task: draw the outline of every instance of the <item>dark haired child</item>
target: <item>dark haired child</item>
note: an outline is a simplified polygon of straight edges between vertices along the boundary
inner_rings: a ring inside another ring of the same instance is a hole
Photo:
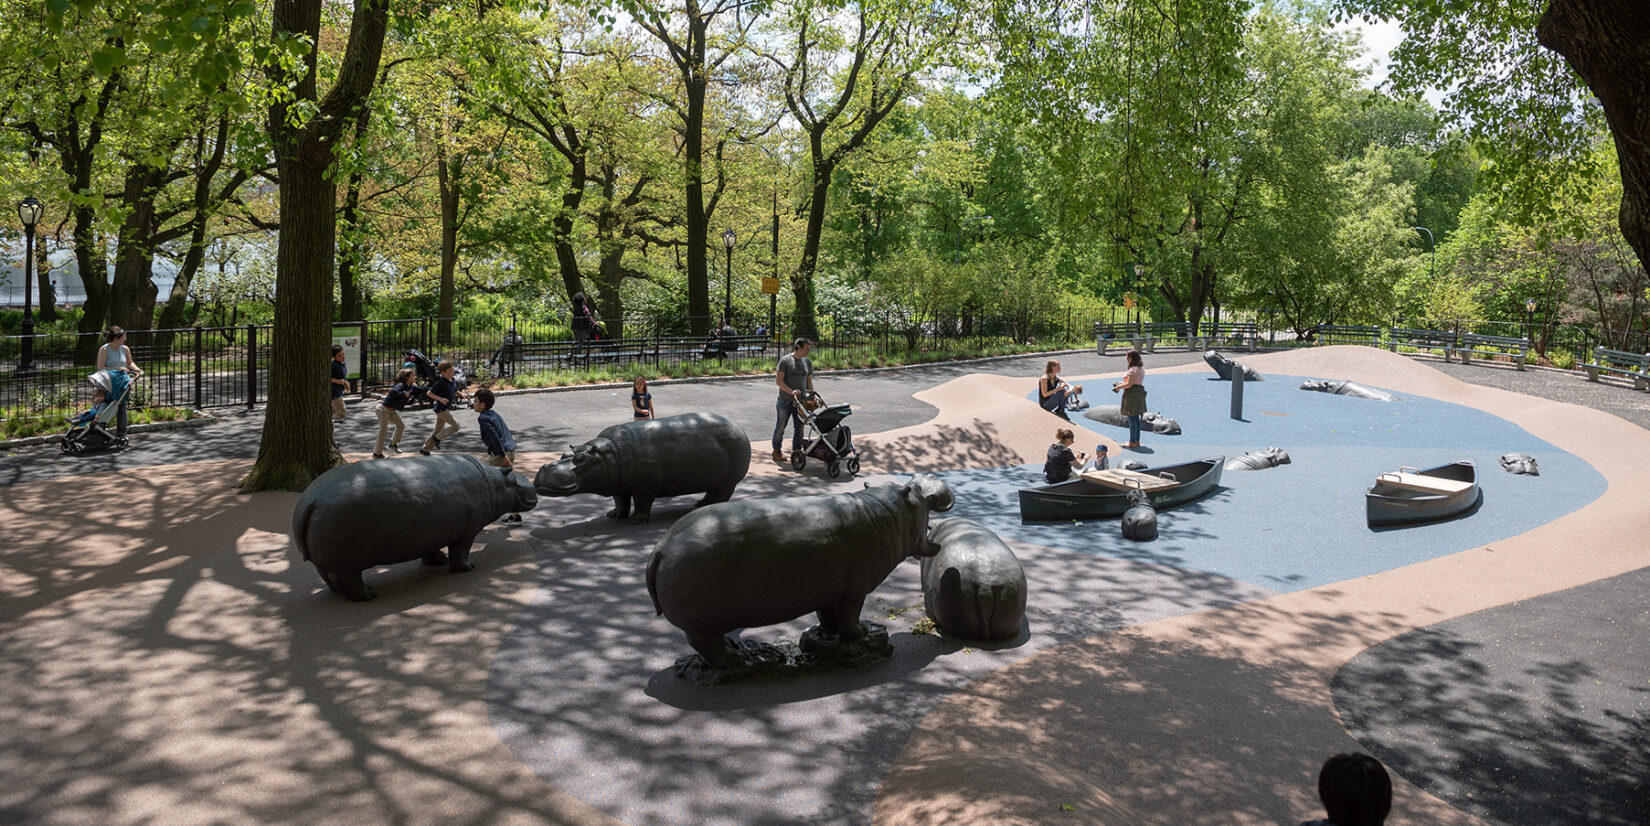
[[[483,388],[476,392],[472,406],[478,413],[477,419],[479,432],[487,452],[486,464],[501,468],[508,472],[513,472],[516,444],[508,427],[495,409],[495,396],[491,390]],[[500,520],[505,523],[513,524],[522,522],[521,513],[510,513]]]
[[[456,366],[449,360],[443,360],[437,366],[438,378],[425,394],[433,403],[433,410],[436,416],[436,427],[420,449],[421,455],[429,456],[432,449],[439,449],[442,438],[449,438],[461,429],[451,411],[458,401],[459,393],[454,379]]]

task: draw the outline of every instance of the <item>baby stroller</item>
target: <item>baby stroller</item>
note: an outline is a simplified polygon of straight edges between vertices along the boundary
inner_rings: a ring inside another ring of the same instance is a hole
[[[826,463],[827,476],[837,479],[845,463],[850,476],[860,471],[860,461],[851,440],[851,429],[840,422],[852,413],[850,404],[826,405],[817,393],[810,392],[803,399],[798,411],[805,425],[807,438],[802,449],[793,451],[790,457],[791,465],[798,470],[804,469],[810,456]]]
[[[79,455],[89,448],[104,448],[125,449],[128,444],[127,438],[116,434],[115,429],[119,411],[132,389],[128,374],[123,371],[100,370],[94,373],[87,379],[104,393],[104,400],[83,413],[68,417],[71,423],[69,429],[60,439],[60,449],[64,454]]]
[[[415,370],[419,386],[412,394],[414,399],[422,404],[428,401],[425,395],[427,388],[439,379],[440,375],[436,368],[436,363],[416,349],[410,349],[405,352],[404,367],[410,367]],[[462,393],[470,381],[463,369],[455,364],[453,381],[456,389]],[[456,400],[454,407],[468,407],[468,401]]]

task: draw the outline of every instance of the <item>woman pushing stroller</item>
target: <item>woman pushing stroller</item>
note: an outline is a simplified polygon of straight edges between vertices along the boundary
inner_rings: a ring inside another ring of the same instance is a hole
[[[125,385],[144,373],[136,364],[126,343],[128,333],[119,326],[110,326],[105,332],[106,343],[99,348],[95,364],[95,371],[108,371],[111,375],[111,390],[105,392],[105,398],[111,403],[118,405],[116,432],[117,438],[125,438],[128,427],[128,406],[129,393],[125,391]],[[113,392],[116,387],[122,392]]]

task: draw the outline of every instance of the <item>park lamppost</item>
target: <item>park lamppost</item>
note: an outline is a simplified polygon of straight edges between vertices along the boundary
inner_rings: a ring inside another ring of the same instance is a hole
[[[22,336],[20,361],[17,371],[18,375],[32,375],[35,371],[33,360],[33,342],[34,324],[32,314],[32,295],[34,255],[33,251],[35,228],[43,212],[43,205],[34,196],[27,196],[18,205],[18,213],[26,234],[24,277],[25,287],[25,304],[21,329]]]
[[[1144,275],[1145,269],[1143,264],[1137,263],[1134,266],[1136,294],[1136,329],[1139,330],[1142,322],[1142,305],[1144,302]]]
[[[1526,332],[1527,336],[1533,344],[1535,337],[1533,333],[1533,315],[1537,307],[1537,302],[1535,298],[1528,298],[1525,303],[1525,307],[1527,315]]]
[[[1417,231],[1426,233],[1429,240],[1429,249],[1431,257],[1429,263],[1429,283],[1436,277],[1435,269],[1436,259],[1436,249],[1435,240],[1432,231],[1425,227],[1416,226],[1411,228]]]
[[[731,264],[732,254],[737,240],[735,231],[729,227],[722,235],[726,250],[726,266],[724,312],[723,317],[724,323],[731,323],[731,283],[732,273]]]

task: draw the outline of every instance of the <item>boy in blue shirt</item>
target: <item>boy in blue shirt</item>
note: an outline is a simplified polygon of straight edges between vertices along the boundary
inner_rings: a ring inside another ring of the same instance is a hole
[[[476,391],[472,407],[478,411],[477,421],[481,437],[487,451],[486,463],[512,473],[516,449],[512,434],[500,415],[494,410],[495,396],[491,390],[484,388]],[[505,523],[520,523],[522,519],[520,513],[511,513],[500,520]]]

